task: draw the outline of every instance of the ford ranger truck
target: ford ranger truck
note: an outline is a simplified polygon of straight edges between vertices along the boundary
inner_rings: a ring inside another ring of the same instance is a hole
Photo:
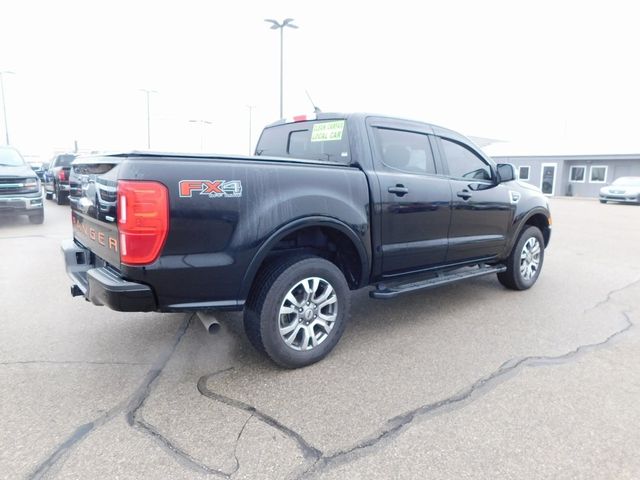
[[[371,286],[370,296],[379,300],[483,275],[496,274],[501,284],[516,291],[530,288],[538,280],[552,229],[547,198],[535,187],[516,181],[513,165],[495,163],[465,137],[447,129],[421,122],[360,113],[350,114],[321,113],[272,123],[262,131],[254,156],[242,156],[137,152],[79,157],[72,165],[69,184],[74,238],[62,243],[67,272],[73,281],[72,294],[119,311],[155,311],[162,312],[243,310],[245,331],[252,344],[282,367],[297,368],[319,361],[334,348],[345,328],[350,308],[350,291]]]

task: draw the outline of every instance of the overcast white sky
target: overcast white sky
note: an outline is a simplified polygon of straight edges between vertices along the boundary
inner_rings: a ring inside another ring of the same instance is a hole
[[[636,2],[538,1],[357,2],[337,1],[137,1],[48,1],[2,0],[0,23],[0,70],[12,70],[16,75],[4,75],[11,142],[25,154],[45,155],[54,150],[72,148],[75,139],[83,149],[146,149],[146,106],[141,87],[157,90],[151,102],[153,150],[200,151],[201,129],[189,119],[205,119],[214,123],[205,129],[205,151],[248,154],[248,104],[254,105],[254,144],[261,127],[278,118],[279,36],[263,19],[292,17],[300,28],[285,30],[285,116],[312,111],[304,89],[324,111],[365,111],[409,117],[447,126],[466,134],[510,141],[487,148],[490,153],[640,153],[640,8]]]

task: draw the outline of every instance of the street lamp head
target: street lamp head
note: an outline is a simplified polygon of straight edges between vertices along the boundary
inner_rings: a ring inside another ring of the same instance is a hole
[[[277,21],[272,19],[265,19],[264,21],[272,24],[271,29],[280,29],[285,27],[289,27],[297,29],[298,27],[299,26],[293,24],[294,19],[290,18],[286,18],[281,24]]]
[[[289,27],[297,29],[298,27],[298,26],[293,24],[294,19],[290,18],[288,18],[284,20],[282,24],[282,27]]]
[[[263,21],[270,23],[272,23],[271,29],[275,29],[274,30],[282,27],[276,20],[270,19],[266,19]]]

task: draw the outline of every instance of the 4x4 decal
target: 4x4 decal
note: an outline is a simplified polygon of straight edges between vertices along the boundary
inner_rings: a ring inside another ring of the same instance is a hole
[[[179,182],[179,197],[186,198],[192,197],[194,193],[201,195],[205,195],[211,198],[226,197],[242,197],[242,185],[240,180],[233,180],[229,181],[223,180],[183,180]]]

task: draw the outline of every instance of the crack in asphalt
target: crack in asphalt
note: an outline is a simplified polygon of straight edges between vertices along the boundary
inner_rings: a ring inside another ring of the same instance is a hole
[[[244,423],[237,436],[234,448],[234,457],[236,464],[235,468],[228,475],[230,479],[233,475],[237,473],[240,467],[239,460],[237,454],[237,450],[243,433],[247,425],[254,415],[250,414]]]
[[[373,435],[365,438],[349,448],[329,455],[312,446],[301,434],[283,424],[273,417],[246,403],[215,392],[207,387],[208,379],[224,371],[202,376],[198,381],[197,388],[202,395],[230,406],[252,413],[257,419],[278,430],[297,443],[305,458],[313,462],[310,466],[294,478],[298,479],[315,475],[330,468],[352,461],[365,454],[371,449],[398,436],[402,432],[416,419],[429,417],[461,408],[490,391],[500,383],[507,380],[526,367],[557,365],[570,361],[584,354],[606,346],[618,337],[629,331],[634,325],[627,311],[620,311],[626,324],[599,342],[578,345],[575,349],[559,355],[535,355],[509,359],[488,375],[483,376],[469,386],[446,398],[419,407],[387,420],[388,427]],[[590,311],[611,301],[613,295],[640,283],[640,278],[622,287],[610,291],[604,299],[584,312]],[[234,370],[233,366],[223,371]]]
[[[211,390],[207,387],[207,383],[210,378],[223,372],[233,370],[234,366],[225,370],[202,376],[198,381],[197,386],[198,391],[204,396],[227,405],[250,413],[259,420],[281,432],[296,443],[306,459],[316,460],[322,457],[322,452],[306,441],[302,435],[283,424],[273,417],[251,405],[215,392]]]
[[[637,284],[640,284],[640,278],[639,278],[621,287],[609,291],[605,298],[594,305],[584,310],[584,313],[595,309],[607,303],[612,300],[612,296],[617,293],[619,293]]]
[[[90,433],[99,427],[105,424],[119,414],[126,405],[127,401],[125,400],[92,421],[82,425],[76,428],[73,433],[52,452],[47,459],[40,463],[29,477],[30,478],[36,480],[44,478],[63,456],[73,448],[80,442]]]
[[[145,380],[131,397],[128,405],[126,409],[126,420],[129,425],[140,430],[149,435],[167,452],[175,459],[184,466],[201,473],[216,475],[227,479],[230,475],[220,470],[212,468],[197,460],[184,450],[176,445],[153,426],[140,417],[139,411],[144,405],[149,396],[152,391],[155,384],[170,359],[173,355],[183,337],[196,314],[191,314],[183,324],[175,336],[172,346],[158,359],[153,368],[149,371]]]
[[[185,334],[195,314],[192,314],[182,323],[175,336],[171,347],[164,352],[156,361],[153,366],[148,372],[144,380],[130,398],[126,414],[127,421],[130,426],[133,426],[135,422],[135,416],[137,412],[142,406],[148,397],[153,386],[173,354],[182,338]]]
[[[500,383],[506,380],[524,368],[541,366],[558,365],[574,359],[579,356],[605,346],[618,337],[630,330],[634,325],[626,311],[622,313],[626,321],[625,326],[610,335],[600,342],[580,345],[573,350],[557,356],[528,356],[509,360],[503,363],[498,369],[483,377],[464,389],[447,398],[420,407],[388,420],[390,427],[375,435],[370,437],[347,449],[328,456],[324,456],[310,469],[302,474],[299,478],[354,460],[359,454],[372,447],[396,437],[418,418],[434,416],[442,412],[448,412],[462,408],[484,394],[488,393]]]
[[[187,452],[173,443],[163,435],[153,426],[142,419],[135,419],[133,426],[142,430],[149,435],[160,444],[160,446],[185,467],[198,471],[201,473],[219,476],[228,479],[231,475],[217,469],[212,468],[197,460]],[[239,468],[239,464],[236,469]]]
[[[141,423],[135,417],[135,413],[143,404],[150,391],[151,385],[158,377],[173,354],[178,344],[184,335],[194,316],[193,314],[187,317],[176,333],[171,347],[162,354],[154,364],[153,368],[147,373],[144,380],[133,395],[119,403],[114,407],[92,421],[77,427],[71,435],[53,450],[51,454],[37,466],[29,477],[34,480],[44,478],[63,456],[80,443],[89,434],[123,412],[127,414],[127,420],[130,425],[147,425]],[[181,450],[177,448],[171,448],[172,444],[167,441],[165,445],[166,449],[175,454],[174,457],[183,458],[180,454]],[[148,429],[148,433],[154,438],[158,438],[153,429]],[[187,459],[186,463],[192,466]]]
[[[277,430],[296,443],[306,460],[311,464],[295,478],[313,476],[338,465],[350,462],[396,437],[419,418],[425,418],[461,408],[490,391],[525,367],[556,365],[572,360],[581,355],[603,347],[630,330],[634,325],[627,311],[621,311],[626,324],[600,342],[579,345],[575,349],[560,355],[552,356],[534,355],[507,360],[494,371],[482,377],[467,387],[444,399],[424,405],[387,420],[387,428],[358,442],[350,448],[328,455],[313,446],[299,433],[283,424],[273,417],[251,405],[215,392],[208,388],[207,381],[214,376],[235,369],[232,367],[200,377],[197,383],[197,388],[200,394],[213,400],[250,413],[239,432],[234,447],[235,468],[229,473],[208,466],[200,462],[160,433],[157,429],[140,417],[139,412],[146,402],[162,372],[174,353],[192,321],[194,314],[187,317],[175,335],[172,344],[155,362],[134,394],[91,422],[81,425],[36,468],[30,478],[37,479],[43,478],[59,460],[89,434],[118,415],[124,413],[128,424],[149,435],[167,452],[182,465],[198,472],[230,479],[240,468],[237,450],[242,436],[250,420],[254,418]],[[22,362],[0,362],[0,365],[31,363],[69,363],[147,365],[143,363],[111,362],[82,362],[26,361]],[[640,278],[620,288],[610,291],[604,300],[587,309],[585,313],[611,301],[612,296],[640,282]]]

